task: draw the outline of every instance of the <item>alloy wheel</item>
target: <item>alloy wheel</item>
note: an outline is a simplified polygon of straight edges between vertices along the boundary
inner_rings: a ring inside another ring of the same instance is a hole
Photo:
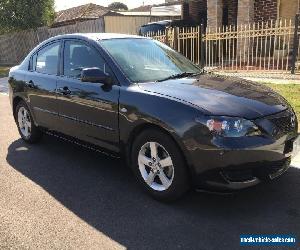
[[[174,166],[170,155],[167,151],[163,146],[156,142],[146,142],[141,148],[138,155],[138,164],[140,173],[143,179],[148,186],[154,190],[159,191],[164,191],[168,189],[171,185],[173,181],[174,177]]]
[[[31,135],[31,120],[29,112],[23,107],[20,107],[18,111],[18,120],[19,128],[22,134],[25,138],[29,138]]]

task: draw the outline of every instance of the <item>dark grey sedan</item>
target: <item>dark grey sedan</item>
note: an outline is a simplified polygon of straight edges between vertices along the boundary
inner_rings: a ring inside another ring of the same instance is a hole
[[[284,98],[263,85],[235,78],[222,77],[206,73],[183,56],[162,43],[143,37],[112,34],[73,34],[54,37],[44,42],[31,51],[22,63],[11,70],[9,75],[10,91],[10,98],[16,123],[22,138],[29,143],[36,143],[44,131],[116,156],[123,156],[143,188],[156,199],[171,200],[178,198],[192,186],[198,188],[219,191],[228,191],[250,187],[262,181],[276,178],[288,169],[292,154],[299,142],[297,131],[298,124],[294,111]]]

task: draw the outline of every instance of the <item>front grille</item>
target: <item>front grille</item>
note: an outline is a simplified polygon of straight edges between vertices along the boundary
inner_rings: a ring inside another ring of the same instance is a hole
[[[251,180],[253,179],[253,170],[251,169],[237,169],[235,170],[226,170],[222,171],[223,176],[225,176],[227,180],[231,181],[232,182],[241,182]]]
[[[295,130],[296,123],[295,118],[296,120],[294,113],[288,110],[283,112],[282,112],[273,116],[269,117],[269,121],[273,124],[275,125],[276,129],[274,132],[274,134],[280,135],[288,133],[293,131],[294,130]]]

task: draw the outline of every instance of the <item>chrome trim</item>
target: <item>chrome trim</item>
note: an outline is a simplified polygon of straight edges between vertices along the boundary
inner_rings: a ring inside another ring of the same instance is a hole
[[[290,166],[291,165],[287,164],[285,165],[280,169],[276,172],[272,174],[269,174],[269,177],[271,180],[276,178],[278,177],[287,171]]]
[[[34,107],[34,109],[42,112],[51,114],[53,115],[57,115],[64,118],[78,122],[86,124],[92,126],[97,127],[111,131],[115,131],[115,129],[113,129],[113,128],[102,125],[96,124],[92,122],[85,120],[78,119],[74,117],[69,116],[60,114],[56,112],[50,111],[45,109],[37,108],[39,107]]]
[[[45,109],[37,108],[39,107],[34,107],[34,110],[37,110],[42,112],[47,113],[54,115],[58,115],[58,113],[56,112],[50,111]]]

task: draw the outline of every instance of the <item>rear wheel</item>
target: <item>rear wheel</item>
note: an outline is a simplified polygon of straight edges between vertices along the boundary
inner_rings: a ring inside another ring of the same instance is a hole
[[[34,123],[29,109],[24,101],[20,101],[16,107],[15,113],[16,117],[16,121],[18,128],[20,134],[23,140],[29,143],[34,143],[38,142],[41,137],[42,133]]]
[[[158,200],[169,201],[177,199],[187,191],[189,186],[188,179],[188,175],[185,161],[180,150],[172,138],[168,135],[160,131],[151,129],[141,133],[135,141],[132,148],[132,167],[136,177],[144,189],[153,197]]]

